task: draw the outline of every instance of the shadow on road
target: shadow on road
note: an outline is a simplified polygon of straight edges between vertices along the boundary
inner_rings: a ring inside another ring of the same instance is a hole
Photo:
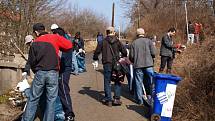
[[[121,92],[121,96],[135,103],[134,96],[134,95],[130,93],[132,92],[130,92],[127,84],[122,83],[121,87],[122,85]]]
[[[149,119],[150,117],[150,112],[149,108],[145,106],[135,105],[126,105],[127,109],[134,111],[138,113],[142,116]]]
[[[103,69],[99,69],[95,71],[102,73],[100,74],[103,74],[104,70]]]
[[[84,95],[85,94],[86,94],[99,102],[101,101],[102,98],[103,100],[104,96],[100,93],[103,93],[103,91],[101,91],[91,90],[91,87],[83,87],[82,86],[83,90],[80,90],[79,93]]]

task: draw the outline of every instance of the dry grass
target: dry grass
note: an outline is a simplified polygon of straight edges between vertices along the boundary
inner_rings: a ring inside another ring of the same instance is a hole
[[[215,108],[214,101],[215,97],[214,93],[215,87],[215,39],[210,38],[205,42],[201,45],[193,45],[187,48],[187,50],[174,61],[176,65],[174,69],[175,69],[177,74],[178,74],[184,78],[183,80],[178,87],[176,96],[176,100],[175,102],[173,119],[176,121],[214,121],[215,119]],[[178,68],[178,65],[180,65],[180,68]]]
[[[85,41],[85,51],[88,52],[94,51],[96,49],[97,43],[96,41]]]

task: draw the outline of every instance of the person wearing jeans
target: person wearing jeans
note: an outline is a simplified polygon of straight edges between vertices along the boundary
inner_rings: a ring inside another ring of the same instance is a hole
[[[110,64],[105,64],[103,65],[104,71],[104,83],[105,95],[105,99],[103,100],[107,100],[111,101],[112,100],[111,87],[111,79],[112,65]],[[119,81],[115,81],[114,86],[114,99],[118,99],[119,101],[121,94],[121,83]]]
[[[112,67],[114,59],[114,57],[118,57],[119,60],[119,52],[123,53],[122,54],[122,57],[126,57],[127,56],[127,52],[125,48],[120,41],[116,38],[114,28],[112,27],[108,27],[106,30],[107,37],[106,35],[105,39],[102,42],[102,44],[98,44],[93,56],[94,64],[97,65],[98,65],[98,57],[101,52],[102,54],[102,61],[104,72],[104,88],[105,96],[103,100],[102,101],[104,104],[110,107],[113,103],[114,106],[121,105],[120,97],[121,95],[121,86],[120,82],[115,82],[114,94],[114,100],[112,104],[111,87],[111,78],[113,69]],[[113,56],[111,49],[111,46],[114,53],[115,51],[115,55]],[[97,67],[96,65],[95,67]]]
[[[35,116],[35,115],[41,95],[46,91],[46,105],[44,114],[43,121],[54,121],[55,111],[55,102],[57,98],[58,94],[58,75],[60,67],[59,66],[59,56],[58,58],[59,49],[63,51],[67,51],[71,49],[73,44],[66,39],[58,35],[50,34],[48,34],[45,30],[45,26],[41,23],[37,23],[33,25],[33,31],[37,37],[32,44],[30,48],[29,53],[28,64],[29,62],[30,67],[35,74],[29,94],[29,100],[28,98],[26,109],[23,115],[22,120],[23,121],[33,121]]]
[[[60,100],[59,96],[58,96],[55,103],[55,121],[63,121],[65,120],[63,108]],[[46,105],[46,90],[44,90],[44,91],[41,97],[40,96],[39,107],[37,111],[38,116],[41,121],[43,118],[44,113]],[[30,47],[34,39],[32,35],[27,35],[25,38],[25,45],[29,46]],[[25,75],[30,76],[30,67],[29,63],[26,63],[26,65],[24,71],[22,75]],[[26,90],[24,91],[27,98],[29,98],[30,88],[26,88],[28,89],[24,89]]]
[[[72,57],[72,67],[73,69],[72,74],[77,75],[79,74],[79,69],[77,59],[77,55],[75,54],[77,54],[76,50],[73,50]]]
[[[137,101],[138,104],[143,104],[143,95],[144,93],[142,85],[143,87],[143,83],[145,84],[144,88],[145,87],[146,94],[144,95],[147,95],[147,98],[150,98],[150,95],[152,95],[152,90],[153,90],[152,86],[153,82],[154,71],[153,67],[148,67],[150,68],[139,68],[135,69],[135,73],[134,74],[136,91]]]
[[[145,34],[145,32],[143,28],[138,28],[137,31],[137,39],[132,42],[130,50],[129,57],[130,61],[133,62],[134,73],[135,89],[135,93],[134,91],[136,97],[134,97],[136,100],[138,104],[142,105],[144,101],[144,99],[151,104],[148,105],[151,105],[152,103],[151,99],[147,100],[146,99],[148,98],[144,98],[146,97],[152,97],[152,92],[153,78],[154,72],[153,67],[154,63],[153,61],[155,57],[155,47],[150,39],[149,39],[144,36]],[[143,82],[144,80],[144,84]]]
[[[44,89],[45,84],[46,86],[46,94],[47,102],[45,114],[43,118],[44,121],[50,121],[54,120],[54,109],[55,109],[53,105],[55,105],[55,101],[57,97],[58,93],[58,72],[54,70],[50,70],[52,71],[37,71],[34,77],[31,88],[30,89],[30,95],[29,99],[27,103],[26,111],[23,116],[23,121],[33,121],[34,119],[34,115],[35,115],[38,104],[39,101]]]

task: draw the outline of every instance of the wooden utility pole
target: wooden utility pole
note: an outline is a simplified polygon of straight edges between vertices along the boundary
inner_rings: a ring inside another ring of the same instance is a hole
[[[113,3],[112,10],[112,27],[114,27],[114,14],[115,10],[114,12],[115,8],[115,3]]]
[[[138,13],[138,25],[137,25],[139,29],[140,27],[140,0],[137,5]]]
[[[188,29],[188,17],[187,6],[187,2],[186,0],[184,6],[185,4],[185,13],[186,17],[185,15],[186,19],[186,27],[187,33],[186,31],[187,35],[187,42],[189,38],[188,36],[189,32],[188,31],[189,27]]]

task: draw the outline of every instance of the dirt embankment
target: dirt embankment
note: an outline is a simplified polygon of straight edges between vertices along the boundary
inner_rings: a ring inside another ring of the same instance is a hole
[[[188,46],[187,50],[181,55],[176,59],[174,63],[176,64],[175,69],[178,74],[183,77],[183,81],[179,84],[177,91],[174,109],[174,120],[179,121],[214,121],[215,119],[215,106],[214,102],[215,96],[214,89],[215,91],[215,38],[211,37],[206,40],[202,45],[196,45]]]

